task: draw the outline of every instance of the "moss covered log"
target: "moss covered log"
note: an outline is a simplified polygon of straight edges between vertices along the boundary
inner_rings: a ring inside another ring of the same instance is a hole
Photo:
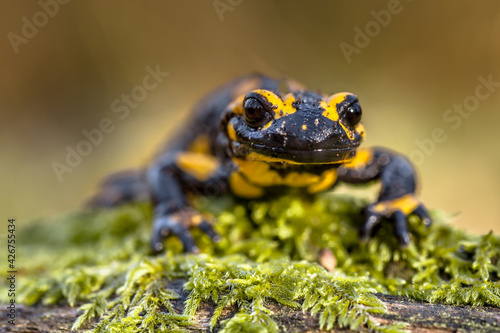
[[[387,309],[386,313],[372,314],[373,320],[381,324],[400,323],[407,323],[405,329],[409,331],[428,332],[500,332],[500,309],[489,307],[451,306],[419,302],[399,296],[377,295]],[[80,313],[77,308],[66,305],[49,306],[39,305],[35,306],[21,306],[18,310],[18,321],[15,328],[4,322],[0,323],[0,331],[25,332],[50,332],[69,331]],[[271,300],[265,305],[274,313],[270,316],[276,323],[281,331],[288,332],[319,332],[319,314],[313,315],[307,312],[287,307]],[[183,329],[187,332],[209,332],[211,319],[216,308],[213,303],[208,302],[200,306],[191,325]],[[178,280],[168,285],[179,292],[180,297],[172,302],[175,310],[179,312],[183,311],[185,301],[189,294],[182,290],[183,280]],[[225,309],[221,314],[221,322],[234,316],[238,311],[237,307],[233,306]],[[85,322],[79,330],[83,331],[91,329],[97,319]],[[352,330],[335,328],[330,332],[344,332]],[[224,324],[222,323],[217,325],[214,331],[219,331]],[[4,312],[0,311],[1,316]]]
[[[326,194],[311,202],[296,196],[288,196],[265,202],[239,203],[230,198],[204,199],[196,202],[197,208],[216,217],[216,228],[223,240],[215,245],[201,232],[194,235],[202,255],[182,255],[179,240],[167,239],[167,253],[156,257],[150,256],[148,246],[151,208],[145,204],[95,212],[80,213],[34,224],[20,234],[19,262],[24,268],[20,271],[22,303],[79,307],[78,317],[72,324],[74,329],[89,329],[93,332],[108,332],[179,331],[203,328],[223,332],[280,332],[286,325],[291,332],[294,328],[283,323],[304,322],[310,330],[347,328],[354,330],[370,329],[377,332],[401,332],[421,324],[429,318],[404,315],[398,304],[401,300],[414,307],[417,301],[443,305],[486,307],[477,309],[467,308],[471,321],[453,320],[453,316],[460,317],[460,308],[446,308],[440,314],[450,316],[448,321],[436,320],[435,328],[444,325],[466,329],[492,331],[499,330],[498,309],[500,305],[500,238],[490,233],[480,237],[472,236],[448,226],[442,213],[433,211],[434,225],[426,230],[415,217],[409,220],[413,244],[407,249],[399,249],[390,224],[386,222],[368,244],[359,244],[357,233],[362,217],[360,212],[366,202],[346,195]],[[333,254],[334,272],[329,272],[317,263],[325,251]]]

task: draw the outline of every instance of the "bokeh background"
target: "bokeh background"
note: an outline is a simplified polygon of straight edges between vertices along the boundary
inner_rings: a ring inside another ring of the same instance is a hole
[[[474,232],[500,231],[500,174],[499,122],[500,90],[498,86],[455,130],[442,117],[448,109],[474,95],[481,76],[500,83],[500,2],[493,0],[475,2],[462,0],[434,1],[387,0],[358,2],[325,0],[307,1],[276,0],[130,1],[107,0],[68,1],[55,9],[54,0],[2,2],[0,6],[1,38],[0,45],[0,133],[1,167],[0,209],[5,217],[16,217],[21,225],[37,218],[76,210],[93,191],[102,176],[117,170],[146,164],[164,139],[172,135],[201,96],[219,84],[241,74],[257,71],[276,77],[288,76],[325,93],[351,91],[358,95],[363,106],[368,145],[385,145],[408,155],[418,149],[416,142],[430,138],[434,128],[442,128],[447,136],[418,167],[423,184],[421,194],[427,206],[459,214],[451,223]],[[81,131],[97,128],[102,118],[111,118],[116,128],[60,182],[51,165],[55,161],[64,163],[67,145],[74,147],[85,138]],[[121,121],[111,109],[111,103],[142,83],[147,67],[157,67],[170,75]],[[356,26],[363,31],[368,23],[373,37],[347,60],[339,45],[345,43],[355,46]],[[21,36],[26,20],[33,22],[34,14],[41,26],[35,34],[16,47],[11,44],[12,33]],[[396,7],[399,12],[377,31],[373,13]],[[40,2],[52,4],[52,15],[44,25]]]

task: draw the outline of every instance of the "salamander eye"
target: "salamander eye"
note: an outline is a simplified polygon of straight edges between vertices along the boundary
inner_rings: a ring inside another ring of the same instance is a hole
[[[359,103],[355,101],[355,103],[349,106],[343,114],[343,117],[348,124],[352,127],[356,126],[361,121],[362,113],[361,107]]]
[[[268,111],[256,98],[250,97],[245,100],[243,107],[245,120],[248,125],[255,128],[261,127],[268,123],[272,118],[271,114]]]

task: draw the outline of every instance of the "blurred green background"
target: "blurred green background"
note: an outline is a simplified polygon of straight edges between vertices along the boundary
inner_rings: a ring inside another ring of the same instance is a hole
[[[173,133],[199,98],[215,86],[238,75],[258,71],[275,77],[288,76],[325,93],[351,91],[358,95],[363,106],[368,145],[385,145],[408,155],[425,157],[418,167],[423,184],[421,194],[428,208],[441,208],[451,213],[460,213],[453,224],[475,232],[500,231],[500,156],[498,123],[500,119],[500,87],[493,87],[490,96],[480,101],[460,124],[442,118],[454,104],[473,103],[480,76],[500,83],[500,2],[493,0],[477,2],[459,0],[437,1],[263,1],[235,0],[181,1],[72,1],[54,6],[54,0],[1,2],[0,19],[4,36],[0,50],[0,148],[2,153],[0,207],[5,217],[16,217],[20,225],[40,216],[49,216],[77,209],[94,190],[101,177],[116,170],[143,165],[148,162],[163,140]],[[51,165],[55,161],[64,163],[67,145],[75,148],[85,137],[81,131],[97,128],[102,118],[110,118],[115,126],[81,163],[59,181]],[[122,120],[112,110],[111,103],[142,83],[147,67],[157,67],[170,75]],[[425,142],[436,128],[441,128],[447,136],[427,155],[416,152],[419,148],[416,141]],[[358,49],[347,57],[340,47],[348,44]],[[23,25],[37,22],[36,33]],[[39,14],[44,5],[52,15]],[[367,28],[369,36],[355,38]]]

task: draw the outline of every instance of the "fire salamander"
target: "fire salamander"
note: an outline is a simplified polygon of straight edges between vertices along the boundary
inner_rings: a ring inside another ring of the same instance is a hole
[[[417,182],[414,168],[407,158],[393,151],[382,148],[359,148],[366,132],[361,122],[362,110],[356,95],[344,91],[329,96],[307,90],[293,80],[275,80],[259,74],[253,74],[232,81],[210,94],[198,104],[194,111],[192,121],[181,131],[182,135],[168,144],[144,172],[123,172],[112,175],[104,182],[101,190],[92,200],[93,206],[112,206],[129,201],[151,198],[154,207],[151,246],[154,252],[162,251],[164,238],[171,233],[182,241],[185,251],[192,252],[198,251],[189,229],[197,226],[215,241],[219,239],[210,222],[190,206],[188,198],[192,195],[220,195],[231,193],[241,198],[256,199],[282,194],[289,188],[297,188],[311,195],[332,189],[337,183],[365,184],[379,179],[382,188],[377,201],[365,208],[365,219],[360,231],[361,241],[368,240],[374,227],[386,218],[392,221],[399,243],[404,247],[411,242],[407,226],[407,216],[415,213],[427,227],[432,222],[426,209],[415,194]]]

